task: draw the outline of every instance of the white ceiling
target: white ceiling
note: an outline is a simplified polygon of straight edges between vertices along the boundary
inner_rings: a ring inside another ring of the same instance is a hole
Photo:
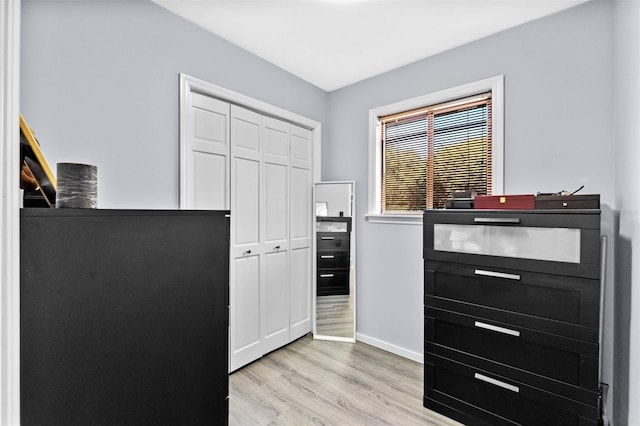
[[[322,89],[331,91],[538,18],[566,9],[588,0],[326,0],[153,0],[154,2]]]

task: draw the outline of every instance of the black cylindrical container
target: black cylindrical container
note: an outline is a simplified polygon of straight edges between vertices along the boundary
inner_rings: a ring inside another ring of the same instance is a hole
[[[56,208],[97,208],[97,167],[93,165],[70,163],[57,163],[57,181]]]

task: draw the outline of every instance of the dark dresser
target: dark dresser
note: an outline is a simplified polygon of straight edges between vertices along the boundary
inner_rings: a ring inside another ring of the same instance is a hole
[[[599,364],[601,275],[600,210],[433,210],[424,212],[424,299],[425,365],[424,406],[468,425],[597,425],[600,418],[600,397]]]
[[[24,426],[69,425],[220,425],[228,422],[228,311],[229,219],[227,211],[158,211],[63,209],[33,209],[21,210],[21,320],[21,419]]]
[[[317,217],[316,227],[317,249],[317,296],[342,295],[348,295],[350,291],[349,285],[350,259],[351,217]]]

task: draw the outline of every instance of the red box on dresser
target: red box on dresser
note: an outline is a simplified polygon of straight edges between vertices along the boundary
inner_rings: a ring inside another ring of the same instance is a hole
[[[499,209],[522,210],[535,209],[535,198],[533,194],[527,194],[525,195],[503,195],[481,196],[476,196],[474,200],[474,209]]]

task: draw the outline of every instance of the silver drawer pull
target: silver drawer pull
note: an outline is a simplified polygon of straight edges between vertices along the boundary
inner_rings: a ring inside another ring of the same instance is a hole
[[[503,388],[509,390],[513,392],[519,393],[519,387],[509,384],[493,378],[484,375],[479,373],[475,373],[474,378]]]
[[[321,259],[333,259],[336,257],[333,255],[320,255]]]
[[[512,274],[493,271],[491,271],[476,269],[474,273],[477,275],[500,278],[515,280],[520,280],[521,276],[518,274]]]
[[[506,218],[480,217],[476,217],[478,218],[474,218],[474,223],[478,223],[507,224],[519,224],[520,222],[520,218]]]
[[[518,337],[520,336],[520,332],[515,330],[513,330],[506,328],[485,323],[479,321],[475,321],[474,325],[476,327],[505,334],[513,336]]]
[[[321,240],[333,240],[336,238],[332,237],[321,237]]]
[[[334,277],[334,274],[320,274],[320,277],[323,278],[329,278]]]

